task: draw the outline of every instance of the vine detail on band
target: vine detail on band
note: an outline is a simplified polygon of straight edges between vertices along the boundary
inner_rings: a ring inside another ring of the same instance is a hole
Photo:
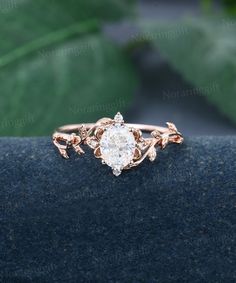
[[[100,141],[102,136],[108,127],[116,123],[114,119],[107,118],[103,118],[96,123],[88,129],[87,129],[85,125],[80,126],[77,130],[72,133],[68,133],[58,132],[54,133],[53,138],[53,143],[58,149],[62,157],[69,159],[69,150],[72,149],[80,155],[85,153],[81,146],[88,145],[94,152],[95,157],[102,159],[103,164],[104,162],[101,152],[100,145]],[[178,130],[174,124],[168,122],[167,127],[164,132],[159,131],[158,128],[151,132],[149,137],[144,137],[143,133],[140,129],[129,127],[130,132],[132,132],[134,136],[136,144],[135,149],[133,160],[124,169],[129,169],[133,167],[138,166],[143,160],[147,158],[152,162],[156,159],[157,155],[157,149],[163,149],[170,143],[180,144],[184,141],[182,134]],[[125,125],[123,121],[121,122]]]

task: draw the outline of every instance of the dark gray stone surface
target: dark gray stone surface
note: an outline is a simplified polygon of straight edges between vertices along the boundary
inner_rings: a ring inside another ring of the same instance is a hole
[[[103,166],[88,152],[82,157],[76,156],[73,152],[70,160],[62,160],[49,138],[31,139],[0,139],[0,282],[20,282],[25,283],[52,282],[148,282],[236,282],[235,266],[236,262],[236,206],[236,137],[194,137],[186,138],[186,142],[182,146],[174,145],[170,146],[164,151],[159,153],[158,159],[155,163],[146,162],[138,168],[124,173],[119,177],[114,177],[107,166]]]

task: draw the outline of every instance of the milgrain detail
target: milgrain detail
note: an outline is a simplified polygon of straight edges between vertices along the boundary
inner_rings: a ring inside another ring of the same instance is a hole
[[[123,170],[130,169],[139,165],[147,158],[153,162],[157,156],[157,148],[164,149],[170,143],[182,144],[183,140],[183,136],[177,129],[173,123],[168,123],[166,128],[155,126],[147,125],[125,124],[122,115],[118,112],[113,119],[107,118],[102,118],[94,124],[87,124],[69,125],[59,128],[53,135],[53,142],[63,157],[67,159],[69,158],[68,151],[71,148],[80,155],[85,153],[81,146],[82,145],[87,145],[94,150],[94,154],[96,158],[101,159],[102,163],[111,167],[115,176],[119,176]],[[144,137],[144,133],[149,134],[149,137]]]

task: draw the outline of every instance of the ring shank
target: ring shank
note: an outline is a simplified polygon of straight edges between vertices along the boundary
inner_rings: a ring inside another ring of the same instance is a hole
[[[164,133],[168,132],[168,128],[158,126],[141,124],[126,124],[125,122],[125,125],[131,128],[139,129],[140,130],[145,133],[150,133],[156,130],[160,132],[160,133]],[[57,132],[66,133],[71,133],[76,132],[79,128],[83,126],[88,130],[94,126],[95,126],[95,123],[85,123],[83,124],[76,124],[66,125],[61,127],[57,129]]]

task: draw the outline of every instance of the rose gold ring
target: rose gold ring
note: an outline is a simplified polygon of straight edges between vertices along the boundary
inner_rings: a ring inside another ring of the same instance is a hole
[[[95,157],[101,159],[103,164],[105,164],[111,167],[115,176],[119,176],[123,170],[130,169],[139,165],[146,158],[153,162],[157,156],[157,148],[163,149],[170,143],[182,144],[184,140],[182,134],[177,129],[173,123],[167,123],[167,127],[162,127],[149,125],[131,124],[125,124],[121,113],[117,113],[113,119],[107,118],[103,118],[96,122],[96,123],[68,125],[60,127],[53,135],[53,142],[63,157],[69,159],[68,150],[73,148],[79,155],[84,153],[84,151],[81,147],[81,145],[87,145],[94,150]]]

